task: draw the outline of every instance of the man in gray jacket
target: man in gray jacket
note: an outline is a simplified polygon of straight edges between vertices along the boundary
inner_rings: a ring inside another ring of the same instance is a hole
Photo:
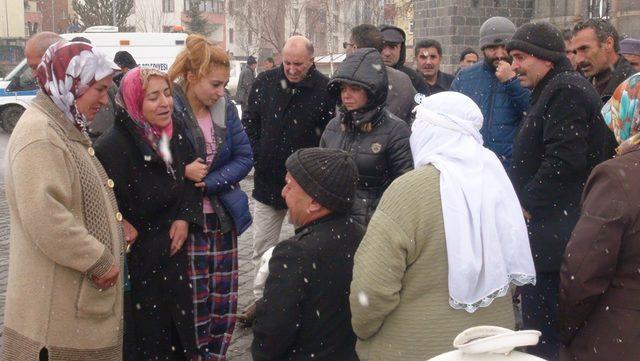
[[[408,75],[400,71],[389,66],[386,67],[389,85],[386,101],[386,108],[393,114],[399,118],[410,124],[411,113],[415,105],[413,100],[417,90],[414,88]],[[368,24],[363,24],[352,28],[349,42],[343,44],[347,55],[353,54],[357,48],[373,48],[380,52],[382,51],[384,42],[382,34],[379,29],[372,25]]]
[[[240,75],[237,87],[236,99],[243,109],[247,104],[252,85],[255,79],[255,70],[257,67],[257,61],[254,56],[249,56],[247,59],[246,65],[243,69]]]

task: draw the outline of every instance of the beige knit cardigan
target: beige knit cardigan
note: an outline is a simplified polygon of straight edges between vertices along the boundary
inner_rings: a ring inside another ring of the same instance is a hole
[[[514,317],[510,294],[495,300],[490,306],[470,314],[463,310],[454,310],[449,306],[447,253],[440,195],[439,172],[433,166],[429,165],[400,176],[386,191],[369,225],[365,236],[356,252],[350,298],[353,328],[358,338],[356,349],[361,361],[375,360],[394,361],[425,360],[450,350],[455,336],[469,327],[481,325],[493,325],[514,329]]]
[[[123,217],[118,211],[112,188],[113,184],[96,158],[89,139],[76,129],[46,95],[40,93],[22,116],[9,141],[7,152],[6,194],[10,211],[10,257],[1,360],[36,360],[43,347],[48,350],[50,360],[78,361],[83,360],[122,360],[122,276],[116,286],[100,291],[90,280],[91,276],[102,276],[113,265],[119,265],[122,274],[123,235],[121,223]]]

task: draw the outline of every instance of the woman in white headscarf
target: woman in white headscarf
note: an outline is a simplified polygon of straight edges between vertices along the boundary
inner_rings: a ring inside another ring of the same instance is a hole
[[[480,109],[469,97],[456,92],[442,92],[420,100],[412,128],[411,146],[415,169],[394,182],[385,193],[356,254],[351,294],[352,325],[358,338],[357,351],[361,360],[423,360],[449,350],[452,339],[466,328],[487,324],[510,328],[515,327],[509,292],[510,284],[521,285],[535,282],[535,272],[524,219],[514,190],[498,158],[489,150],[483,147],[479,130],[483,119]]]
[[[124,244],[122,222],[113,191],[114,185],[98,160],[87,133],[87,127],[100,109],[108,102],[108,93],[116,65],[88,43],[55,43],[47,51],[37,69],[37,76],[41,90],[21,118],[13,132],[7,148],[6,194],[11,215],[10,257],[1,360],[122,360],[122,306],[123,290],[122,275]]]

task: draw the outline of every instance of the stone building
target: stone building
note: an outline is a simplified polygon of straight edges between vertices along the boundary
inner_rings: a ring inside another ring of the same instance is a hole
[[[528,22],[532,17],[534,0],[415,0],[414,7],[414,18],[415,24],[414,35],[416,43],[427,38],[438,40],[442,44],[443,50],[443,59],[441,69],[448,73],[456,70],[460,52],[468,46],[478,50],[480,27],[485,20],[494,16],[501,16],[509,18],[518,26]]]
[[[460,52],[468,46],[478,50],[480,25],[487,19],[493,16],[505,16],[519,26],[530,21],[549,21],[561,29],[570,28],[578,21],[592,17],[603,17],[611,20],[622,36],[640,37],[640,24],[637,20],[640,13],[640,1],[636,0],[414,0],[414,18],[415,24],[414,35],[416,42],[428,38],[436,39],[442,43],[444,55],[442,70],[452,72],[456,68]]]
[[[597,17],[608,18],[617,29],[621,36],[640,37],[640,23],[637,16],[640,15],[640,1],[636,0],[536,0],[535,4],[533,16],[535,20],[543,20],[548,21],[561,28],[570,28],[577,22],[581,20],[593,17]]]

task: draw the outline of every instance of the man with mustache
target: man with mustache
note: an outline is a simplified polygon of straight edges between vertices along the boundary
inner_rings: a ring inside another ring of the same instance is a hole
[[[415,47],[415,54],[416,69],[425,79],[427,90],[426,96],[449,90],[454,77],[450,74],[442,72],[439,69],[442,58],[442,45],[436,40],[429,39],[419,42]]]
[[[505,48],[506,44],[516,31],[516,27],[509,19],[502,17],[493,17],[484,22],[480,29],[480,47],[484,56],[484,61],[462,70],[458,73],[451,86],[451,90],[465,94],[472,99],[481,109],[484,119],[481,131],[485,146],[496,154],[506,169],[509,167],[512,153],[512,143],[524,113],[529,108],[530,91],[522,87],[517,80],[515,72],[510,68],[510,58]]]
[[[421,75],[413,69],[405,65],[406,55],[406,33],[401,28],[390,25],[380,25],[379,28],[383,37],[383,47],[381,54],[383,61],[386,66],[394,68],[408,75],[411,80],[413,86],[418,93],[426,93],[426,85]]]
[[[612,157],[617,144],[601,113],[602,106],[598,94],[585,78],[573,70],[565,52],[564,40],[560,31],[548,22],[526,24],[519,28],[507,45],[507,49],[513,58],[512,68],[522,86],[532,89],[531,105],[524,118],[514,141],[512,164],[509,174],[526,219],[532,253],[537,274],[535,286],[521,287],[523,320],[524,328],[542,331],[541,341],[535,346],[526,348],[528,352],[547,360],[557,360],[560,342],[558,326],[558,304],[559,274],[563,253],[580,214],[580,201],[585,182],[591,171],[597,164]]]
[[[589,19],[575,25],[573,31],[572,46],[576,52],[575,61],[580,69],[600,94],[602,102],[605,103],[612,95],[617,86],[634,73],[629,63],[620,53],[619,35],[614,26],[608,21],[604,19]]]

